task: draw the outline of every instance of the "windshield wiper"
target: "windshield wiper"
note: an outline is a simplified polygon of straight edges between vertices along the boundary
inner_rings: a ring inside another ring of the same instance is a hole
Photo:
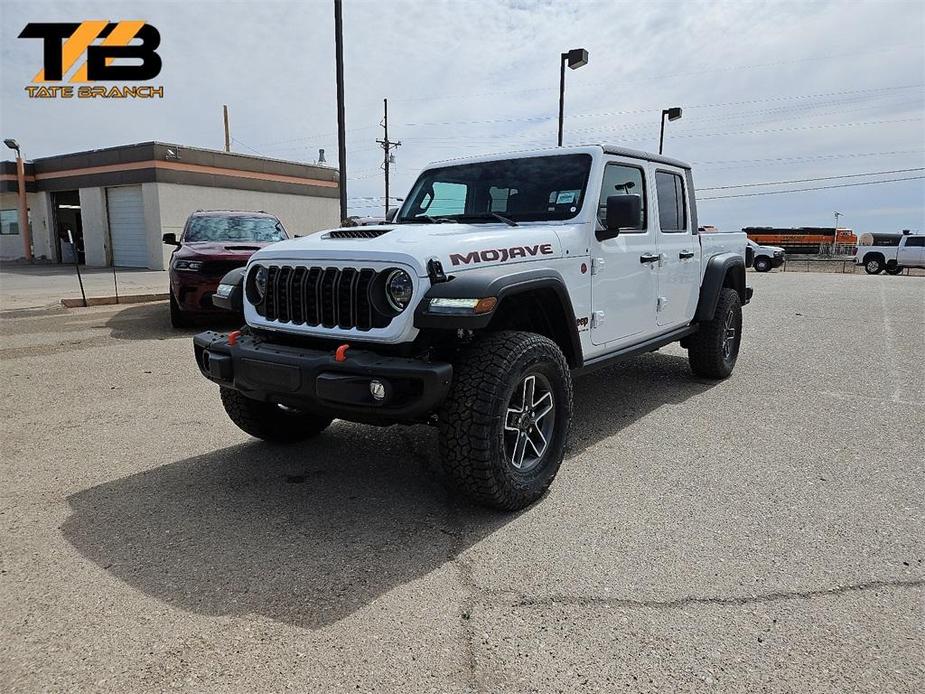
[[[425,214],[419,214],[414,216],[411,220],[406,220],[408,221],[425,220],[430,223],[436,224],[445,223],[456,223],[455,219],[444,217],[435,217]]]
[[[488,220],[492,219],[497,220],[514,227],[518,226],[517,222],[496,212],[490,211],[483,214],[465,215],[461,215],[456,219],[477,220]]]

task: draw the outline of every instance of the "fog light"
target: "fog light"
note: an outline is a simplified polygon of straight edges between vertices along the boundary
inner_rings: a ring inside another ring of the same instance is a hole
[[[381,401],[385,399],[386,393],[385,385],[380,380],[371,380],[369,386],[370,392],[374,400]]]

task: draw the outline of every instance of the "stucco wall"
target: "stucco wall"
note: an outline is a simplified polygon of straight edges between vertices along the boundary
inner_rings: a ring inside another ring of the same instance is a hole
[[[156,183],[160,210],[160,229],[155,236],[159,244],[162,233],[174,232],[179,236],[190,213],[198,209],[262,210],[275,215],[280,219],[290,236],[307,234],[323,229],[339,226],[339,198],[329,198],[240,190],[162,183]],[[163,246],[163,259],[168,259],[172,248]]]
[[[27,193],[27,204],[29,208],[33,241],[33,253],[36,258],[49,257],[50,250],[48,229],[49,223],[47,218],[48,212],[47,193]],[[15,235],[0,235],[0,257],[4,260],[11,260],[25,258],[22,232]],[[18,194],[11,192],[0,193],[0,208],[18,210]]]
[[[103,267],[109,265],[110,259],[108,221],[105,190],[100,187],[79,189],[81,219],[84,241],[85,259],[87,266]]]

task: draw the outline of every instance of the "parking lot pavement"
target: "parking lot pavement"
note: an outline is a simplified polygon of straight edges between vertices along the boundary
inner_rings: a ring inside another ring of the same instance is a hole
[[[506,515],[471,508],[445,494],[436,475],[435,432],[425,427],[379,429],[338,422],[312,443],[278,447],[251,440],[226,419],[213,386],[195,371],[189,333],[171,331],[164,303],[0,320],[3,466],[0,517],[0,688],[4,691],[342,691],[525,692],[529,691],[916,692],[925,688],[923,500],[925,496],[925,278],[775,273],[748,277],[757,292],[747,311],[741,358],[731,379],[717,384],[693,378],[677,345],[578,379],[570,450],[549,495],[523,513]]]

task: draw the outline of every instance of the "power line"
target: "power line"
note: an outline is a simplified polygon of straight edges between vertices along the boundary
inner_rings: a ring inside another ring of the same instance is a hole
[[[840,188],[881,184],[904,181],[925,179],[925,176],[914,176],[900,178],[866,182],[841,184],[777,191],[770,191],[751,193],[747,193],[709,197],[698,197],[698,201],[714,200],[721,199],[774,195]]]
[[[917,149],[913,150],[904,150],[881,152],[857,153],[839,153],[820,155],[809,155],[786,157],[779,157],[748,159],[726,160],[692,161],[691,163],[699,166],[721,164],[748,163],[755,162],[759,163],[772,162],[796,162],[823,159],[846,158],[876,156],[886,156],[925,153],[925,149]]]
[[[862,173],[847,174],[823,177],[752,183],[697,188],[698,191],[713,190],[718,190],[775,185],[780,185],[849,178],[904,173],[925,171],[925,167]]]

